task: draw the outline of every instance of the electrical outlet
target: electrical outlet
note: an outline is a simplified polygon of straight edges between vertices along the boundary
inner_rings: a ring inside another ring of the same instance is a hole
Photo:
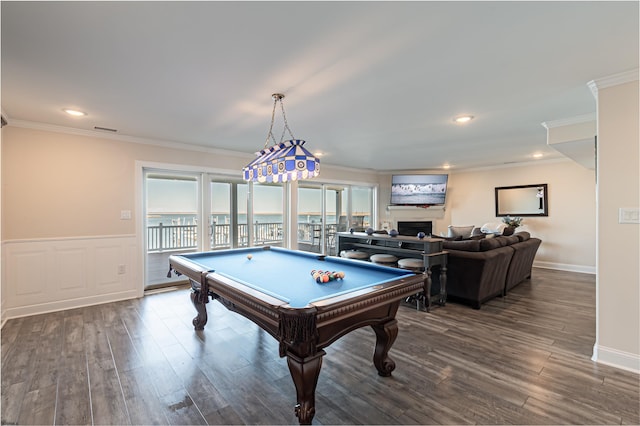
[[[118,274],[125,274],[126,272],[126,265],[122,264],[121,264],[119,265],[118,266]]]
[[[131,218],[131,210],[121,210],[120,220],[130,220]]]

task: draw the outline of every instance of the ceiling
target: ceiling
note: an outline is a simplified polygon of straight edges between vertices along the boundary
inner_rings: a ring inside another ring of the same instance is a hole
[[[24,2],[2,1],[1,54],[1,110],[10,125],[37,123],[91,130],[97,127],[117,130],[117,135],[252,153],[264,147],[272,111],[271,93],[283,92],[287,119],[295,138],[306,140],[309,151],[322,151],[321,163],[379,170],[414,170],[440,168],[445,162],[458,169],[531,161],[535,152],[547,159],[562,156],[546,144],[546,130],[540,123],[595,113],[596,104],[587,82],[639,67],[639,2],[554,2],[415,2],[203,2]],[[476,117],[466,125],[454,124],[453,117],[465,113]],[[88,116],[75,118],[63,113],[63,107],[84,110]],[[276,116],[276,139],[282,132],[281,116]]]

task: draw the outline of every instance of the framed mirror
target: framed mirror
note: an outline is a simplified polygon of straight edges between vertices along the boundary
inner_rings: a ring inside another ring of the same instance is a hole
[[[548,216],[548,203],[547,184],[539,184],[535,185],[526,185],[503,187],[495,187],[495,200],[496,216]]]

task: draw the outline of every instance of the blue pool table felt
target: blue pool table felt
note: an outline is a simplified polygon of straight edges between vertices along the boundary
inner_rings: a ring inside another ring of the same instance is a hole
[[[261,292],[284,301],[294,308],[304,307],[314,302],[380,284],[414,274],[404,270],[381,266],[366,262],[326,256],[325,260],[319,260],[316,254],[273,247],[269,249],[257,248],[227,250],[183,255],[186,259],[208,270],[234,280]],[[313,269],[327,271],[341,271],[345,273],[344,279],[318,284],[310,274]],[[249,253],[253,258],[248,258]]]

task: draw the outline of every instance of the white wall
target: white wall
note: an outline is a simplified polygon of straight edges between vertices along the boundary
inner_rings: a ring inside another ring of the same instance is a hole
[[[380,220],[389,219],[393,224],[400,220],[433,220],[435,234],[447,233],[447,225],[471,225],[480,226],[488,222],[500,222],[501,218],[495,216],[495,187],[535,184],[548,184],[548,203],[549,217],[524,217],[524,225],[518,230],[526,230],[543,241],[536,257],[535,266],[589,273],[595,273],[595,172],[568,159],[551,162],[537,161],[526,164],[465,171],[449,171],[449,182],[445,212],[429,209],[391,210],[388,215],[380,214]],[[382,175],[380,179],[382,210],[389,198],[383,191],[390,186],[390,175]]]
[[[640,248],[640,224],[619,223],[619,208],[629,208],[638,209],[640,205],[640,174],[639,99],[638,70],[631,74],[632,81],[620,83],[624,76],[615,76],[596,82],[598,109],[597,115],[598,143],[597,231],[598,235],[597,268],[597,333],[593,359],[605,363],[623,367],[640,373],[640,274],[639,270]]]

